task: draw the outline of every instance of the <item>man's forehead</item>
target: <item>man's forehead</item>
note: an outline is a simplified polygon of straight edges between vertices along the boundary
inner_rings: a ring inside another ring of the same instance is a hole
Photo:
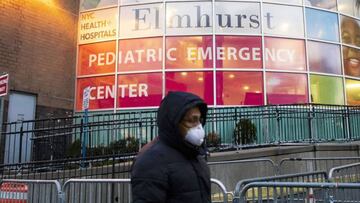
[[[201,116],[201,113],[199,107],[194,107],[190,109],[185,113],[185,117],[190,116],[195,116],[196,115]]]

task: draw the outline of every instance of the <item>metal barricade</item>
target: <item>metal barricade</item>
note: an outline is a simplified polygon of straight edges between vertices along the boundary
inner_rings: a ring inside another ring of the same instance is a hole
[[[212,190],[211,200],[212,198],[212,203],[228,203],[229,199],[229,195],[232,200],[233,194],[233,193],[228,191],[222,182],[216,179],[211,178],[211,183],[212,187],[211,192]]]
[[[320,158],[285,158],[280,161],[278,167],[279,165],[279,174],[300,173],[315,171],[329,171],[331,168],[343,165],[348,164],[359,162],[360,162],[360,157],[322,157]]]
[[[61,203],[86,202],[92,203],[99,202],[103,203],[110,202],[108,203],[119,202],[123,203],[127,202],[131,202],[131,179],[70,179],[64,183],[62,188],[63,194],[60,198],[61,198]],[[218,180],[214,179],[211,179],[212,187],[215,190],[212,190],[212,203],[228,203],[229,196],[232,197],[232,192],[227,191],[226,187]]]
[[[360,162],[358,163],[350,164],[332,168],[329,172],[329,180],[332,182],[345,182],[360,183]]]
[[[81,202],[94,203],[115,203],[117,202],[122,203],[131,202],[131,179],[70,179],[63,184],[62,190],[64,194],[61,198],[61,203],[72,203],[76,202],[83,203]]]
[[[211,173],[211,177],[215,178],[221,181],[228,188],[234,188],[238,180],[258,177],[271,176],[277,175],[277,165],[270,159],[263,158],[265,159],[256,159],[234,160],[230,161],[208,162]]]
[[[328,182],[328,177],[326,172],[324,171],[320,171],[316,172],[312,172],[304,173],[292,174],[275,176],[267,177],[255,178],[251,179],[247,179],[239,181],[236,185],[235,190],[240,191],[241,191],[244,186],[252,182]]]
[[[17,202],[26,203],[55,203],[59,202],[59,197],[62,193],[61,186],[59,182],[54,180],[32,180],[10,179],[4,179],[0,181],[0,203],[8,203],[12,202],[13,203]]]
[[[290,182],[254,182],[246,185],[241,191],[235,190],[234,194],[234,198],[233,203],[253,202],[251,203],[260,202],[303,202],[308,203],[323,202],[330,203],[341,202],[345,202],[360,203],[360,184],[356,183],[312,183]]]

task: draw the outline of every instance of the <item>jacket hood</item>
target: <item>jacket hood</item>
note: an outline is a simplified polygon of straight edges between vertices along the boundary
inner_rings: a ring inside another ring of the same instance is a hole
[[[192,108],[197,106],[200,110],[203,121],[202,125],[205,125],[205,122],[208,108],[206,103],[199,97],[193,94],[185,92],[169,92],[165,98],[162,101],[158,110],[157,118],[157,122],[159,130],[159,134],[160,140],[165,142],[169,145],[177,149],[187,156],[195,156],[202,152],[204,146],[198,147],[192,145],[184,140],[181,136],[178,126],[179,123],[187,111]]]

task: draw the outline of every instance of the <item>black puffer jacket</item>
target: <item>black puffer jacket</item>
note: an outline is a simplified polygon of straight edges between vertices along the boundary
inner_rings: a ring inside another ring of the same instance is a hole
[[[139,154],[133,166],[131,181],[132,186],[133,200],[134,203],[207,203],[211,202],[210,195],[210,174],[209,169],[202,155],[204,151],[202,147],[196,147],[184,141],[181,137],[177,126],[186,111],[195,106],[199,106],[204,122],[206,117],[207,107],[205,103],[197,96],[189,93],[177,92],[170,92],[163,100],[158,111],[158,116],[157,121],[159,129],[159,139],[157,139],[144,151]]]

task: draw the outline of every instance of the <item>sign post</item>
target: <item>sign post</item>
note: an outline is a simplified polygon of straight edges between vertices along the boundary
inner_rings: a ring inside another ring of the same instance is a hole
[[[84,119],[83,132],[82,149],[82,157],[84,161],[86,157],[86,148],[88,132],[88,111],[89,107],[90,93],[91,87],[89,86],[85,88],[84,87],[83,94],[83,101]]]

